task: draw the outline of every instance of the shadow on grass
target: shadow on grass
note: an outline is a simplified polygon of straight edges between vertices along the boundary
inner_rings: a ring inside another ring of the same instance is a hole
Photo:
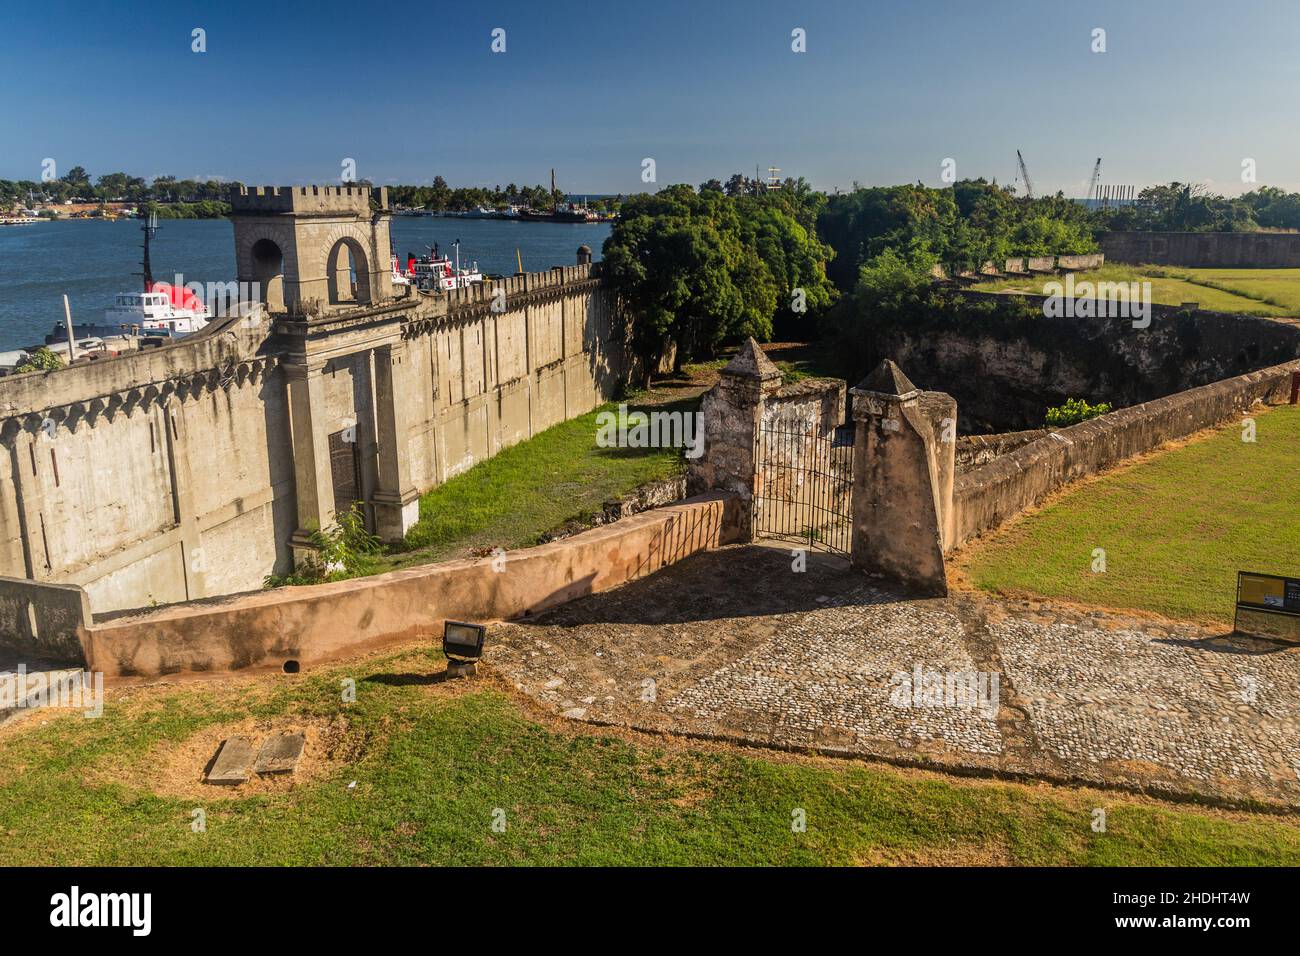
[[[386,673],[374,674],[363,678],[363,683],[374,683],[389,686],[429,686],[444,683],[450,680],[446,671],[429,674],[405,673]]]

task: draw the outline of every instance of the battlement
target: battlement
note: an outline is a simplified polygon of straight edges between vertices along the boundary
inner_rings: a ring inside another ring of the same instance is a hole
[[[229,197],[233,215],[259,215],[276,214],[305,215],[339,213],[369,216],[371,212],[371,199],[375,200],[381,210],[388,211],[387,188],[362,185],[313,186],[282,186],[232,187]]]

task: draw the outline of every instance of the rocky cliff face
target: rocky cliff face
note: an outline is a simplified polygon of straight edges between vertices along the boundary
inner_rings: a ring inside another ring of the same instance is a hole
[[[881,330],[875,346],[881,356],[893,358],[920,388],[946,391],[958,399],[960,432],[967,435],[1042,427],[1045,409],[1073,397],[1125,407],[1300,357],[1300,325],[1252,317],[1153,305],[1149,328],[1134,328],[1130,318],[1048,318],[1038,311],[1028,316],[1009,307],[990,317],[983,313],[960,322],[945,317],[923,326]],[[1007,300],[1006,296],[966,293],[968,301]],[[1019,297],[1038,305],[1042,297]]]

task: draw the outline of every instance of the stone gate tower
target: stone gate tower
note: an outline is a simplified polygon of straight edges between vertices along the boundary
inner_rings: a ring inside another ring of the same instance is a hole
[[[271,312],[288,312],[295,315],[314,315],[375,304],[392,297],[390,223],[387,189],[358,185],[288,187],[237,187],[230,193],[238,282],[256,284],[259,298]]]

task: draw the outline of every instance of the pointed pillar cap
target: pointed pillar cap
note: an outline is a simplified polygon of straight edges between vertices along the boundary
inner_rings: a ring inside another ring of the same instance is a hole
[[[766,356],[754,338],[750,336],[734,356],[721,371],[721,374],[767,381],[773,378],[781,379],[781,372]]]
[[[868,392],[900,401],[915,397],[919,394],[919,390],[902,371],[896,363],[889,359],[884,359],[871,373],[851,390],[856,393]]]

